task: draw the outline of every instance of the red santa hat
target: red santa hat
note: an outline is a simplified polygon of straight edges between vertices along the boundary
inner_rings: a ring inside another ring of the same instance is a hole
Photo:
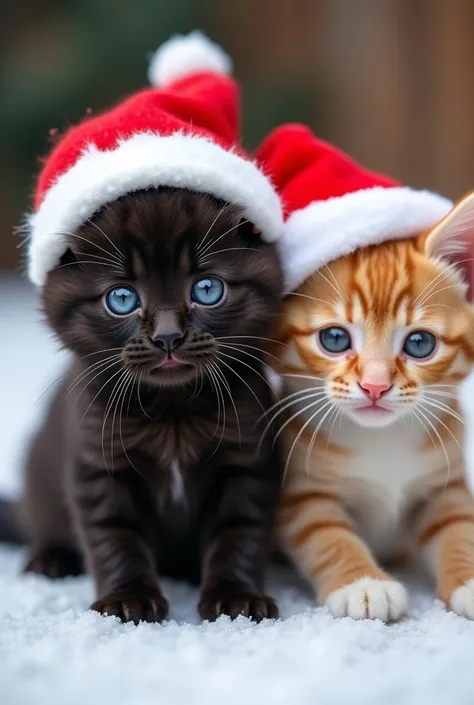
[[[365,246],[378,244],[393,239],[403,239],[433,226],[448,213],[453,205],[449,200],[437,194],[424,190],[416,190],[402,185],[397,181],[364,168],[335,147],[319,139],[304,125],[290,124],[275,129],[257,149],[257,160],[271,178],[280,195],[286,218],[284,234],[280,241],[282,262],[286,273],[286,286],[288,291],[294,290],[313,272],[333,260]]]
[[[150,63],[149,77],[153,87],[132,96],[109,111],[85,121],[67,131],[45,162],[36,189],[33,214],[28,219],[29,244],[28,263],[29,276],[35,284],[42,285],[48,272],[56,266],[67,248],[68,233],[77,229],[106,204],[136,190],[163,186],[178,187],[208,194],[242,207],[243,215],[259,228],[265,241],[274,241],[282,232],[282,217],[279,199],[270,181],[247,155],[237,147],[239,132],[239,92],[236,84],[229,76],[232,63],[223,50],[195,31],[186,37],[173,38],[158,50]]]

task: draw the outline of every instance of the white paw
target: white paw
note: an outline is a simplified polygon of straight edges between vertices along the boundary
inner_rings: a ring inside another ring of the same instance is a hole
[[[387,622],[397,620],[404,614],[407,608],[407,593],[403,585],[393,580],[381,580],[366,577],[358,580],[353,583],[340,588],[329,594],[326,600],[326,604],[334,617],[350,617],[357,620],[366,619],[379,619]]]
[[[469,580],[463,585],[454,591],[451,596],[449,605],[450,609],[459,615],[474,620],[474,578]]]

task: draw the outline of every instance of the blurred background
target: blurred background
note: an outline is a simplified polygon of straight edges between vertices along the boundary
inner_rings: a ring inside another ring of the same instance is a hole
[[[309,123],[321,136],[339,145],[369,166],[386,172],[411,185],[434,189],[455,198],[474,186],[474,2],[467,0],[2,0],[0,13],[0,268],[18,269],[20,257],[13,229],[30,205],[30,195],[40,156],[47,152],[51,134],[82,118],[88,110],[98,111],[146,84],[147,57],[168,35],[200,28],[223,46],[235,59],[236,75],[243,87],[243,131],[245,144],[251,149],[278,122],[297,119]]]

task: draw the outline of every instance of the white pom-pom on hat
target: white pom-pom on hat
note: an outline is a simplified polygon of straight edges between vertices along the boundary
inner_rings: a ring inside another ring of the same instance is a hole
[[[149,64],[148,77],[150,84],[157,87],[163,86],[173,81],[201,71],[207,71],[227,75],[231,75],[233,67],[232,60],[219,45],[211,41],[201,31],[194,31],[187,35],[176,35],[163,44],[154,54]]]

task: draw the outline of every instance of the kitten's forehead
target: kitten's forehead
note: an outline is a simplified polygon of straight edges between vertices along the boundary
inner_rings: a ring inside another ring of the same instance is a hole
[[[320,326],[324,320],[333,319],[371,327],[380,333],[391,326],[404,325],[429,324],[436,328],[445,326],[449,307],[458,308],[463,305],[463,289],[458,276],[448,265],[425,256],[418,248],[415,239],[406,241],[389,243],[357,252],[334,262],[313,275],[299,290],[299,296],[291,299],[287,310],[292,318],[291,310],[300,309],[300,324],[303,317],[305,327]]]

